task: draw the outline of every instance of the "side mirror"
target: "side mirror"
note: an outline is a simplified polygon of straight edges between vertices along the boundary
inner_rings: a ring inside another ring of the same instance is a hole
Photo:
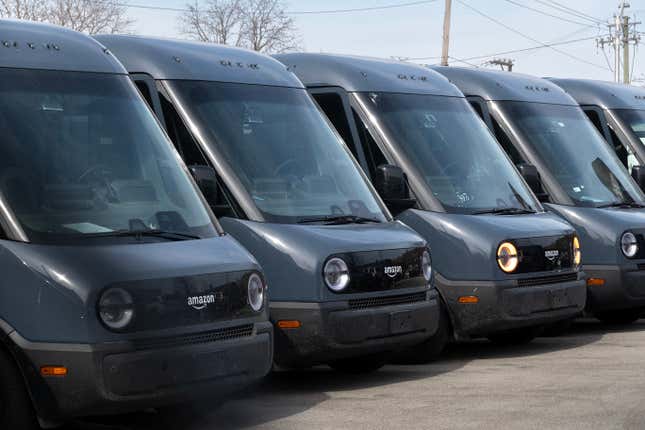
[[[639,165],[635,165],[632,167],[631,174],[632,178],[633,178],[640,188],[645,191],[645,166]]]
[[[207,201],[212,205],[216,203],[218,195],[217,178],[217,174],[215,170],[209,166],[199,165],[188,166],[190,172]]]
[[[409,192],[405,175],[402,169],[393,165],[379,165],[376,170],[374,180],[374,185],[377,191],[386,204],[395,215],[416,205],[416,200],[409,197]]]
[[[549,198],[548,194],[544,192],[542,185],[541,179],[539,173],[537,169],[534,165],[524,163],[517,165],[517,167],[520,173],[532,191],[536,196],[540,202],[547,202]]]

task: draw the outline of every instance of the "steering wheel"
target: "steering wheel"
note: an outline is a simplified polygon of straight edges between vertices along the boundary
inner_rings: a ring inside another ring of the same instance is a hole
[[[298,167],[298,162],[294,159],[287,159],[276,167],[273,172],[274,176],[289,176],[288,174],[286,175],[280,174],[286,169],[291,166]]]
[[[77,178],[76,183],[82,184],[103,186],[106,191],[105,196],[108,201],[113,202],[118,201],[117,193],[112,184],[112,171],[103,164],[97,164],[87,169]],[[94,177],[94,181],[90,179]]]

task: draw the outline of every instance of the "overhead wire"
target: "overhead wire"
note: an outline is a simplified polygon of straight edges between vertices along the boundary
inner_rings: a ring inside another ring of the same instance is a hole
[[[559,11],[581,19],[584,19],[594,23],[600,24],[605,22],[602,20],[571,8],[567,6],[552,0],[533,0],[536,2]]]
[[[593,24],[588,23],[584,23],[577,21],[571,20],[567,18],[549,13],[518,2],[511,0],[503,0],[519,7],[527,9],[543,15],[557,19],[566,22],[582,26],[591,27],[597,27]]]

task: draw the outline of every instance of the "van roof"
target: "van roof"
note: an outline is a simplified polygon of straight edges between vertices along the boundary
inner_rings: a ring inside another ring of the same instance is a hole
[[[571,105],[577,106],[576,102],[560,88],[548,80],[524,74],[458,67],[433,66],[432,69],[444,75],[467,96],[478,96],[490,101],[516,101]]]
[[[341,87],[349,92],[367,92],[372,91],[423,94],[463,97],[457,88],[449,83],[447,79],[425,67],[404,62],[374,58],[328,54],[300,53],[296,54],[283,54],[274,56],[285,64],[309,87],[321,87],[334,86]]]
[[[89,72],[125,74],[125,70],[119,62],[96,41],[90,37],[78,32],[53,25],[14,20],[0,20],[0,67],[6,68],[32,69]]]
[[[250,50],[209,43],[134,36],[110,35],[102,35],[95,38],[113,52],[130,73],[145,73],[157,80],[197,80],[304,88],[301,82],[279,62],[268,56]]]
[[[645,109],[645,88],[642,88],[618,83],[583,79],[562,79],[548,78],[553,82],[559,86],[577,101],[581,105],[594,105],[609,109]]]

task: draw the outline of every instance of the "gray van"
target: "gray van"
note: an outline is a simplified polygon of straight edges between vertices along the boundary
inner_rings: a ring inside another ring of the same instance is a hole
[[[583,309],[586,297],[583,276],[578,269],[580,254],[573,228],[553,214],[546,213],[485,126],[473,111],[461,93],[442,76],[426,68],[406,63],[368,58],[318,54],[286,54],[276,56],[305,83],[313,97],[351,148],[388,206],[398,218],[421,234],[433,249],[436,285],[446,306],[444,333],[452,334],[458,339],[486,337],[501,343],[515,343],[531,340],[542,326],[574,317]],[[415,352],[416,357],[425,356],[419,347]],[[401,178],[407,178],[408,184],[401,185]]]
[[[645,185],[645,171],[641,166],[645,166],[645,88],[638,87],[611,82],[577,79],[549,79],[564,90],[578,102],[585,113],[605,139],[611,145],[622,163],[632,175],[642,189]]]
[[[513,162],[523,168],[528,182],[549,210],[559,214],[576,228],[585,251],[583,264],[589,292],[588,308],[598,319],[612,323],[630,323],[638,319],[645,307],[645,196],[575,101],[560,88],[547,80],[521,74],[448,67],[434,68],[460,88],[493,131]]]
[[[202,395],[223,395],[259,380],[271,370],[272,326],[269,322],[265,278],[256,260],[229,235],[225,235],[181,160],[119,62],[92,38],[63,28],[17,21],[0,21],[0,269],[3,280],[0,284],[0,429],[25,429],[37,427],[35,416],[47,424],[72,416],[113,413],[158,406]]]
[[[316,108],[299,80],[275,59],[250,51],[211,44],[121,36],[103,36],[99,38],[124,64],[166,128],[179,151],[192,170],[224,228],[250,250],[264,268],[271,291],[270,315],[276,332],[275,363],[286,368],[325,364],[346,372],[369,372],[382,366],[393,351],[426,341],[437,330],[439,310],[437,293],[432,284],[432,267],[426,241],[400,222],[394,221],[341,141]]]

